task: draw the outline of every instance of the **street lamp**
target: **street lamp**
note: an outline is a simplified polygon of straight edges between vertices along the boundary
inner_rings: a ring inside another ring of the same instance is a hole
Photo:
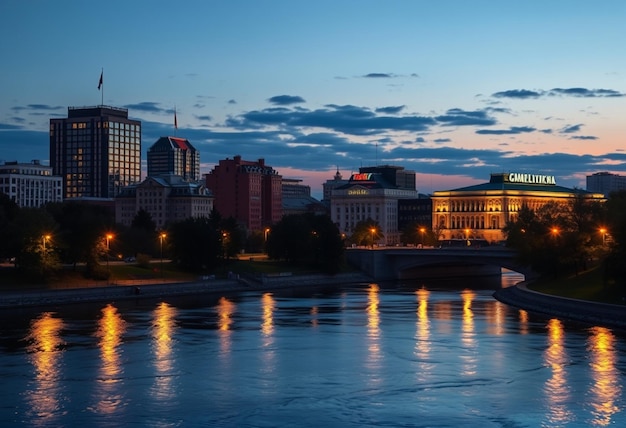
[[[110,246],[110,242],[112,238],[113,240],[113,235],[109,233],[107,234],[106,235],[106,258],[107,270],[110,276],[109,260]]]
[[[421,242],[420,242],[423,248],[424,242],[424,238],[425,228],[421,227],[420,226],[419,232],[420,230],[421,238]]]
[[[604,228],[600,228],[600,230],[599,230],[602,235],[602,244],[604,247],[605,243],[605,238],[607,230],[607,229],[603,227]]]
[[[166,233],[162,232],[159,236],[160,240],[160,268],[162,280],[164,278],[163,269],[163,240],[167,237]]]
[[[50,240],[51,236],[47,234],[42,236],[43,247],[43,251],[45,254],[46,248],[46,241],[49,240]]]
[[[264,237],[265,241],[267,241],[269,232],[270,232],[270,228],[268,227],[264,229]]]
[[[374,247],[374,235],[376,231],[376,228],[371,228],[370,230],[372,238],[372,250]]]
[[[466,227],[465,231],[466,237],[466,239],[467,243],[466,241],[467,246],[470,246],[471,242],[470,244],[470,229],[467,229]]]
[[[551,232],[555,240],[556,240],[557,237],[559,233],[559,229],[557,227],[553,227],[551,230]]]

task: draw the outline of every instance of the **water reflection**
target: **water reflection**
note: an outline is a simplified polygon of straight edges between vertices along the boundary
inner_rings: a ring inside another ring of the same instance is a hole
[[[417,289],[416,294],[418,303],[417,312],[416,335],[416,341],[414,355],[419,362],[417,371],[418,381],[423,382],[433,369],[432,363],[427,362],[431,352],[430,331],[430,322],[428,318],[428,305],[429,291],[425,289]]]
[[[53,317],[52,313],[47,312],[41,314],[38,318],[32,321],[28,334],[25,339],[30,342],[27,348],[29,358],[35,369],[35,376],[32,388],[26,391],[26,397],[30,406],[29,415],[33,417],[32,423],[39,425],[53,425],[56,418],[65,413],[61,404],[64,398],[61,396],[60,377],[61,360],[64,342],[60,334],[65,325],[61,319]]]
[[[95,336],[100,339],[98,345],[100,349],[101,363],[100,374],[97,385],[97,396],[98,402],[96,406],[95,411],[99,413],[110,414],[115,412],[123,403],[123,397],[120,392],[124,386],[120,376],[122,372],[122,366],[120,362],[120,346],[122,343],[122,336],[126,330],[126,324],[115,307],[111,305],[108,305],[101,310],[102,315],[97,324],[98,326]]]
[[[529,317],[528,312],[522,309],[519,309],[518,314],[519,312],[519,319],[520,333],[526,336],[529,332]]]
[[[379,292],[379,286],[376,284],[370,284],[368,291],[368,305],[366,310],[367,318],[367,335],[368,343],[367,347],[366,366],[372,374],[369,379],[374,382],[378,383],[380,374],[381,362],[380,333]]]
[[[223,296],[219,301],[217,306],[218,318],[218,325],[220,336],[220,356],[225,359],[225,362],[229,360],[229,356],[231,351],[232,342],[231,335],[231,326],[233,322],[232,316],[235,311],[236,305]]]
[[[276,303],[271,293],[264,293],[261,300],[262,308],[262,323],[261,327],[262,337],[262,352],[261,356],[263,363],[262,372],[264,375],[261,379],[264,394],[276,394],[275,384],[280,380],[276,378],[276,359],[277,349],[273,346],[274,342],[274,314]]]
[[[174,378],[173,373],[173,363],[174,359],[173,354],[174,336],[176,329],[176,323],[177,309],[162,301],[153,312],[152,345],[154,360],[154,366],[156,371],[154,384],[151,389],[151,394],[158,402],[166,402],[170,404],[170,400],[175,397],[175,390],[173,382]]]
[[[591,374],[593,382],[589,392],[589,403],[591,407],[591,412],[593,416],[592,424],[598,426],[606,426],[612,424],[612,416],[620,410],[616,403],[620,400],[621,394],[620,373],[616,366],[615,338],[612,332],[606,328],[596,327],[590,330],[591,334],[588,340],[588,349],[591,359],[590,364]]]
[[[544,353],[544,360],[546,365],[551,369],[552,375],[546,382],[544,386],[545,402],[547,405],[547,412],[548,426],[561,425],[571,421],[572,417],[572,411],[568,406],[568,402],[570,398],[570,387],[568,387],[566,365],[568,360],[568,356],[564,344],[564,329],[562,323],[557,319],[551,319],[548,324],[548,347]]]
[[[472,303],[476,296],[474,292],[470,290],[463,290],[461,294],[463,304],[462,327],[462,332],[461,341],[465,352],[460,356],[463,363],[462,368],[462,374],[466,376],[472,376],[476,374],[477,363],[476,350],[476,346],[477,346],[474,328],[474,315],[472,309]]]

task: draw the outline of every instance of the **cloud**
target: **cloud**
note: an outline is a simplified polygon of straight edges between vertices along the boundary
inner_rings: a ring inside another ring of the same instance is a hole
[[[578,125],[573,125],[567,126],[561,129],[560,132],[563,133],[574,133],[579,132],[582,126],[582,124],[576,124]]]
[[[128,104],[123,107],[125,108],[135,110],[142,112],[157,113],[169,113],[173,114],[174,111],[171,109],[165,109],[159,106],[159,103],[145,101],[147,102],[142,102],[134,104]]]
[[[614,90],[604,89],[597,89],[575,88],[569,88],[565,89],[561,88],[554,88],[549,91],[549,95],[561,95],[577,97],[584,97],[588,98],[601,97],[622,97],[626,96],[626,94]]]
[[[506,90],[492,94],[492,97],[499,98],[526,99],[538,98],[546,96],[565,96],[591,98],[599,98],[622,97],[626,96],[626,94],[612,89],[596,89],[578,88],[555,88],[548,90],[541,90],[535,91],[523,89]]]
[[[512,135],[517,134],[528,133],[536,131],[536,128],[530,127],[511,127],[507,130],[477,130],[475,134],[486,135]]]
[[[543,95],[543,91],[534,91],[523,89],[515,89],[513,90],[508,90],[495,93],[491,95],[496,98],[514,98],[523,99],[534,98],[538,98]]]
[[[573,136],[569,138],[571,139],[586,140],[597,140],[598,138],[594,136]]]
[[[305,103],[305,101],[302,97],[298,96],[280,95],[279,96],[275,96],[268,99],[269,102],[276,105],[290,105],[294,104]]]
[[[351,135],[371,135],[391,131],[424,131],[437,123],[433,118],[418,116],[405,116],[399,117],[393,116],[377,115],[368,108],[346,105],[341,106],[332,104],[316,110],[276,108],[272,108],[247,112],[238,117],[229,119],[227,123],[230,126],[236,126],[240,128],[264,126],[274,126],[304,128],[323,128]]]
[[[397,114],[401,112],[405,107],[404,105],[400,106],[395,106],[381,107],[376,109],[375,111],[376,113],[391,114]]]
[[[370,73],[363,76],[365,78],[393,78],[397,77],[397,76],[391,73]]]
[[[487,126],[496,124],[496,120],[488,115],[488,112],[484,110],[466,111],[458,108],[448,109],[445,115],[437,116],[434,119],[445,126],[467,126],[471,125],[482,126]]]

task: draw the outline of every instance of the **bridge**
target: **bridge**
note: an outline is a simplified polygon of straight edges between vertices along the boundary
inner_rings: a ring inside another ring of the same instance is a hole
[[[537,276],[528,266],[520,265],[515,256],[515,252],[501,246],[488,246],[479,248],[459,248],[453,247],[439,248],[395,247],[355,248],[346,249],[346,257],[348,262],[376,280],[392,280],[445,277],[461,277],[495,275],[500,275],[502,267],[525,275],[526,279]]]

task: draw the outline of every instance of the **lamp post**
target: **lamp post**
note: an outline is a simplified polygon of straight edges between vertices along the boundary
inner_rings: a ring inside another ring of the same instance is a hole
[[[603,247],[605,244],[605,240],[607,229],[603,227],[604,228],[600,228],[600,230],[599,230],[602,236],[602,243]]]
[[[47,234],[42,236],[43,247],[43,251],[45,254],[46,248],[46,241],[50,239],[51,237],[51,236]]]
[[[420,230],[421,239],[420,243],[422,246],[423,248],[424,242],[424,238],[425,228],[421,227],[420,226],[419,232]]]
[[[162,281],[164,279],[163,266],[163,241],[166,237],[167,235],[163,232],[159,234],[160,242],[160,268]]]
[[[470,246],[471,242],[470,244],[470,229],[465,229],[466,239],[467,243],[466,241],[467,246]]]
[[[107,234],[106,235],[106,257],[107,271],[110,277],[109,259],[110,247],[110,242],[112,238],[113,240],[113,235],[109,233]]]
[[[374,235],[376,231],[376,228],[372,228],[370,229],[372,240],[372,250],[374,247]]]
[[[551,232],[555,240],[556,240],[557,237],[559,233],[559,229],[557,227],[553,227],[551,230]]]

